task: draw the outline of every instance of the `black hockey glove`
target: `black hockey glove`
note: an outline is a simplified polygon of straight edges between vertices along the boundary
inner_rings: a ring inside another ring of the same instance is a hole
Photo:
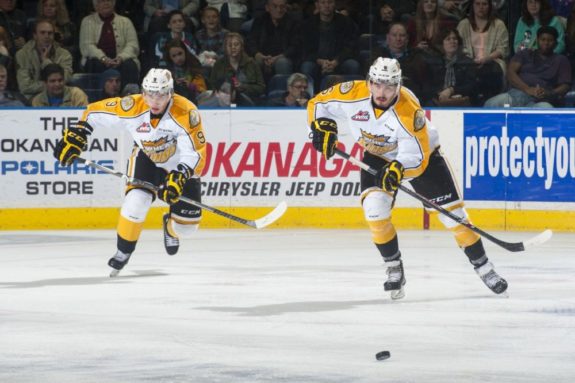
[[[79,156],[83,150],[86,150],[87,146],[87,137],[91,134],[93,129],[88,125],[77,125],[74,127],[69,127],[64,130],[62,138],[57,143],[54,150],[54,157],[59,161],[62,166],[68,166],[72,164],[75,158]]]
[[[403,178],[404,168],[402,164],[395,160],[387,164],[378,171],[377,178],[377,184],[381,186],[382,189],[388,192],[392,192],[397,190]]]
[[[315,149],[323,154],[326,160],[330,158],[334,155],[334,151],[337,146],[338,140],[337,132],[338,134],[337,124],[334,120],[327,118],[320,118],[311,122],[312,136],[312,142]]]
[[[171,205],[177,202],[182,194],[184,186],[187,180],[185,174],[177,170],[172,170],[166,177],[163,184],[159,188],[157,194],[160,199],[167,203]]]

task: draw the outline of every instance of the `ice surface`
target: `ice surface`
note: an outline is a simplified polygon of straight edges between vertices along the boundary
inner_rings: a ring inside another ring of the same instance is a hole
[[[405,299],[392,302],[383,291],[384,268],[367,230],[245,230],[199,230],[193,239],[184,240],[177,256],[165,255],[160,231],[145,231],[128,266],[117,279],[108,278],[107,260],[115,251],[115,231],[72,231],[0,232],[0,382],[97,383],[166,382],[316,383],[387,382],[439,383],[452,382],[559,383],[575,381],[575,235],[557,233],[547,244],[525,253],[510,253],[486,242],[487,251],[497,270],[510,283],[509,298],[497,297],[484,286],[447,231],[399,231],[407,281]],[[525,240],[535,233],[495,232],[496,236],[508,241]],[[392,358],[376,362],[375,353],[389,349]]]

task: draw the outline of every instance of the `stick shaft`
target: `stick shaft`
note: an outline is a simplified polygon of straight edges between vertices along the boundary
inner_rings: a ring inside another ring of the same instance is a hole
[[[524,251],[525,247],[522,242],[514,243],[505,242],[497,238],[457,216],[440,206],[408,188],[400,184],[399,189],[414,198],[422,202],[426,207],[431,208],[448,217],[460,224],[479,234],[494,243],[510,251],[515,252]],[[334,153],[340,156],[369,173],[376,176],[378,171],[362,161],[341,150],[336,148]]]
[[[159,188],[155,185],[151,183],[130,177],[125,174],[92,161],[79,157],[75,160],[108,174],[113,175],[133,184],[145,187],[155,192],[157,192]],[[258,227],[253,221],[239,217],[218,209],[188,198],[181,195],[180,200],[192,205],[196,206],[231,220],[251,227]]]

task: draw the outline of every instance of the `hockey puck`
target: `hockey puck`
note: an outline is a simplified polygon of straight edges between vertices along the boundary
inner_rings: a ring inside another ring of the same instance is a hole
[[[376,359],[379,361],[385,360],[390,358],[390,352],[388,351],[381,351],[376,354]]]

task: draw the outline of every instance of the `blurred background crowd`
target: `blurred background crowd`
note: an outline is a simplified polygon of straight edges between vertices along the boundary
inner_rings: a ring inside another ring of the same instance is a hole
[[[273,106],[304,107],[313,94],[343,81],[363,79],[372,61],[379,56],[399,59],[403,72],[403,84],[414,92],[424,106],[451,107],[467,106],[568,107],[575,103],[575,93],[572,89],[572,70],[575,57],[575,0],[132,0],[0,0],[0,106],[81,106],[104,98],[122,96],[140,92],[140,81],[150,67],[169,68],[174,76],[176,91],[201,106],[217,107],[238,106]]]

